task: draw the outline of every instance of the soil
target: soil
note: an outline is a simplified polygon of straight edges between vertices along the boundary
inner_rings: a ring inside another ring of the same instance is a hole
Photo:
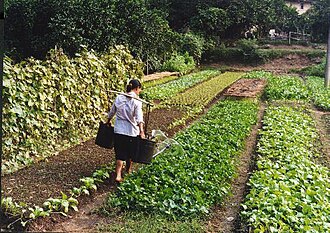
[[[272,72],[276,74],[286,74],[290,72],[292,70],[299,70],[316,63],[314,61],[303,55],[291,54],[292,55],[287,55],[283,57],[272,60],[269,62],[264,64],[256,65],[248,65],[240,63],[226,62],[220,62],[209,64],[207,64],[207,66],[216,68],[223,67],[228,67],[232,70],[242,71],[261,70]]]
[[[326,112],[315,109],[314,108],[312,112],[316,123],[316,127],[318,131],[320,139],[320,142],[323,150],[321,152],[321,157],[318,162],[330,168],[330,117],[330,112]]]
[[[266,80],[264,79],[239,79],[225,91],[224,95],[226,96],[239,97],[249,97],[249,98],[253,97],[257,97],[261,95],[264,88],[266,84]]]
[[[158,72],[156,73],[155,73],[144,76],[143,81],[150,81],[165,77],[170,76],[176,76],[180,74],[177,72]]]
[[[64,151],[48,159],[21,170],[13,174],[2,177],[1,186],[4,196],[10,196],[16,201],[23,201],[32,204],[41,205],[48,197],[61,197],[61,191],[66,192],[74,187],[80,187],[79,179],[85,176],[91,176],[94,171],[105,164],[114,164],[114,151],[101,148],[94,144],[94,138],[81,144]],[[69,212],[69,216],[65,217],[55,214],[47,218],[41,218],[35,221],[30,225],[29,230],[36,232],[42,232],[46,231],[57,232],[95,232],[95,227],[99,224],[107,224],[110,220],[105,217],[98,215],[95,211],[105,200],[107,193],[116,189],[116,184],[114,181],[114,175],[112,174],[111,178],[98,188],[92,195],[79,197],[79,212]],[[245,193],[247,180],[251,169],[258,128],[260,128],[260,120],[263,114],[264,107],[262,105],[259,115],[259,122],[253,129],[251,134],[246,143],[246,150],[237,161],[239,165],[238,177],[233,182],[233,195],[227,200],[223,206],[215,207],[211,218],[206,226],[209,232],[235,232],[239,221],[238,216],[240,205]],[[149,134],[151,129],[159,129],[163,131],[170,137],[188,125],[182,126],[169,130],[168,127],[173,121],[182,117],[184,113],[178,109],[174,108],[156,109],[150,113],[148,128]],[[293,57],[277,59],[268,64],[256,67],[236,64],[231,64],[231,69],[241,70],[245,71],[255,69],[261,69],[273,71],[281,73],[286,73],[289,68],[304,67],[312,63],[303,57]],[[247,88],[251,94],[257,85],[253,82],[242,82],[241,86],[251,85],[251,88]],[[324,122],[330,122],[330,117],[321,115],[320,118]],[[236,88],[236,92],[246,92],[245,88]],[[221,95],[211,102],[213,103],[224,97]],[[225,64],[212,64],[218,68]],[[326,128],[325,134],[329,135],[330,129]],[[0,223],[4,223],[6,219],[2,218]],[[1,229],[6,226],[0,224]],[[158,79],[165,76],[159,75]],[[292,65],[286,64],[291,61]],[[203,111],[206,112],[208,107]]]

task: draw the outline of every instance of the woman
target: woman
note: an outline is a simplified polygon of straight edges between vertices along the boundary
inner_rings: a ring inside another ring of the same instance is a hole
[[[144,126],[142,106],[142,102],[138,100],[131,97],[137,98],[142,88],[142,86],[139,80],[133,79],[128,84],[126,88],[127,95],[132,96],[130,97],[124,95],[119,94],[116,98],[114,103],[108,115],[108,124],[115,114],[116,115],[116,119],[114,127],[115,138],[114,139],[114,145],[116,157],[116,176],[115,180],[122,183],[123,179],[121,174],[123,166],[123,162],[126,161],[126,172],[130,174],[132,167],[132,163],[131,159],[136,150],[137,144],[137,136],[140,136],[141,138],[145,138],[143,127]]]

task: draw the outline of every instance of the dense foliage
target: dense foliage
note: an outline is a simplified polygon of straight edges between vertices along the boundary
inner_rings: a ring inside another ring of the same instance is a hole
[[[188,53],[182,54],[184,55],[176,54],[172,55],[172,56],[169,60],[165,61],[161,68],[161,70],[165,71],[178,72],[181,74],[185,74],[191,71],[195,68],[195,63],[192,56],[191,58]]]
[[[89,49],[93,49],[98,52],[106,52],[108,48],[117,44],[124,44],[144,61],[148,60],[151,67],[159,65],[160,60],[171,54],[176,44],[177,36],[169,27],[167,22],[156,9],[150,10],[146,2],[142,1],[97,0],[87,1],[74,0],[70,1],[59,0],[15,0],[9,5],[6,14],[5,38],[8,51],[15,49],[10,53],[18,59],[33,56],[39,58],[43,58],[49,49],[53,48],[56,45],[64,49],[65,52],[72,55],[79,50],[81,44],[86,45]]]
[[[188,52],[198,64],[203,52],[210,47],[217,47],[225,40],[242,38],[247,30],[257,25],[256,37],[267,36],[270,28],[275,28],[281,31],[313,30],[315,38],[324,40],[328,23],[329,5],[326,0],[319,0],[315,1],[314,7],[308,16],[299,16],[295,10],[285,5],[284,0],[266,0],[204,1],[152,0],[125,1],[115,0],[96,0],[86,1],[74,0],[70,1],[60,0],[12,0],[5,3],[5,44],[6,52],[17,61],[32,56],[39,58],[44,58],[47,52],[55,46],[63,48],[66,53],[72,55],[79,51],[81,43],[98,52],[105,52],[108,48],[117,44],[122,44],[126,46],[147,64],[149,70],[157,70],[163,62],[170,58],[173,52],[183,53]]]
[[[123,47],[117,47],[108,51],[108,53],[97,57],[95,53],[86,51],[75,58],[70,59],[60,51],[56,50],[51,52],[48,59],[44,61],[32,59],[13,65],[7,57],[4,64],[3,97],[3,118],[2,173],[10,172],[20,166],[41,158],[82,140],[93,136],[103,113],[107,111],[108,101],[106,92],[110,89],[123,90],[128,80],[132,78],[141,78],[143,65],[139,60],[133,59],[128,50]]]
[[[330,170],[312,161],[318,154],[316,149],[318,137],[316,131],[312,118],[306,113],[304,109],[296,109],[291,107],[279,106],[277,107],[273,106],[268,109],[263,121],[263,128],[260,134],[261,136],[258,142],[257,149],[258,156],[257,169],[253,174],[249,181],[250,191],[243,206],[244,210],[242,216],[255,232],[327,232],[330,228]]]
[[[314,1],[313,2],[313,7],[307,16],[310,19],[307,23],[308,26],[310,26],[310,29],[315,40],[320,41],[326,42],[327,41],[329,25],[330,25],[330,1],[326,0],[316,0]]]
[[[131,175],[119,186],[116,195],[112,195],[108,201],[111,207],[119,207],[123,209],[142,211],[150,213],[159,213],[171,218],[176,219],[200,217],[208,213],[210,208],[217,203],[220,203],[230,191],[230,182],[234,176],[235,172],[235,158],[244,147],[244,141],[250,131],[251,125],[256,124],[257,104],[250,102],[224,101],[217,104],[199,121],[190,126],[187,130],[176,135],[175,139],[180,145],[173,144],[170,149],[157,156],[152,165],[144,167]]]

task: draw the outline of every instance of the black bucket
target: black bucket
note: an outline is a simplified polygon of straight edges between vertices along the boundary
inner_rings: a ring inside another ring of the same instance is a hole
[[[95,145],[96,144],[104,148],[110,149],[113,148],[114,144],[114,127],[108,124],[101,122],[100,121],[99,127],[95,141]]]
[[[137,145],[137,149],[135,154],[133,158],[132,157],[133,162],[146,164],[150,164],[152,160],[155,150],[156,146],[156,142],[153,141],[148,139],[142,139],[139,137],[138,136]]]

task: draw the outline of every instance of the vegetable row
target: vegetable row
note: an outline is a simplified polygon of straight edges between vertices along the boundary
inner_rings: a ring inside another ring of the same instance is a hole
[[[250,72],[243,77],[248,78],[263,78],[267,79],[268,84],[265,90],[265,95],[267,99],[272,100],[296,100],[304,102],[308,102],[311,101],[317,107],[324,110],[329,111],[330,109],[330,89],[325,87],[324,86],[324,80],[319,77],[307,77],[305,81],[299,77],[295,76],[276,76],[268,72],[260,71]]]
[[[219,71],[215,70],[203,70],[205,71],[201,71],[183,76],[180,77],[180,78],[145,89],[143,93],[143,97],[149,100],[164,100],[168,98],[193,86],[198,83],[206,80],[219,74]]]
[[[178,94],[172,98],[165,102],[169,104],[174,105],[182,105],[195,106],[199,107],[204,106],[208,103],[214,98],[222,91],[228,86],[241,77],[244,73],[234,72],[228,72],[219,75],[189,89],[183,93]]]
[[[283,106],[273,106],[267,109],[263,122],[264,125],[260,134],[261,136],[257,146],[258,159],[257,164],[257,169],[251,177],[248,183],[250,187],[250,193],[247,195],[245,203],[242,205],[244,210],[241,214],[246,223],[252,228],[253,232],[329,232],[330,226],[330,170],[314,161],[318,154],[318,137],[313,120],[304,108],[298,108]]]

